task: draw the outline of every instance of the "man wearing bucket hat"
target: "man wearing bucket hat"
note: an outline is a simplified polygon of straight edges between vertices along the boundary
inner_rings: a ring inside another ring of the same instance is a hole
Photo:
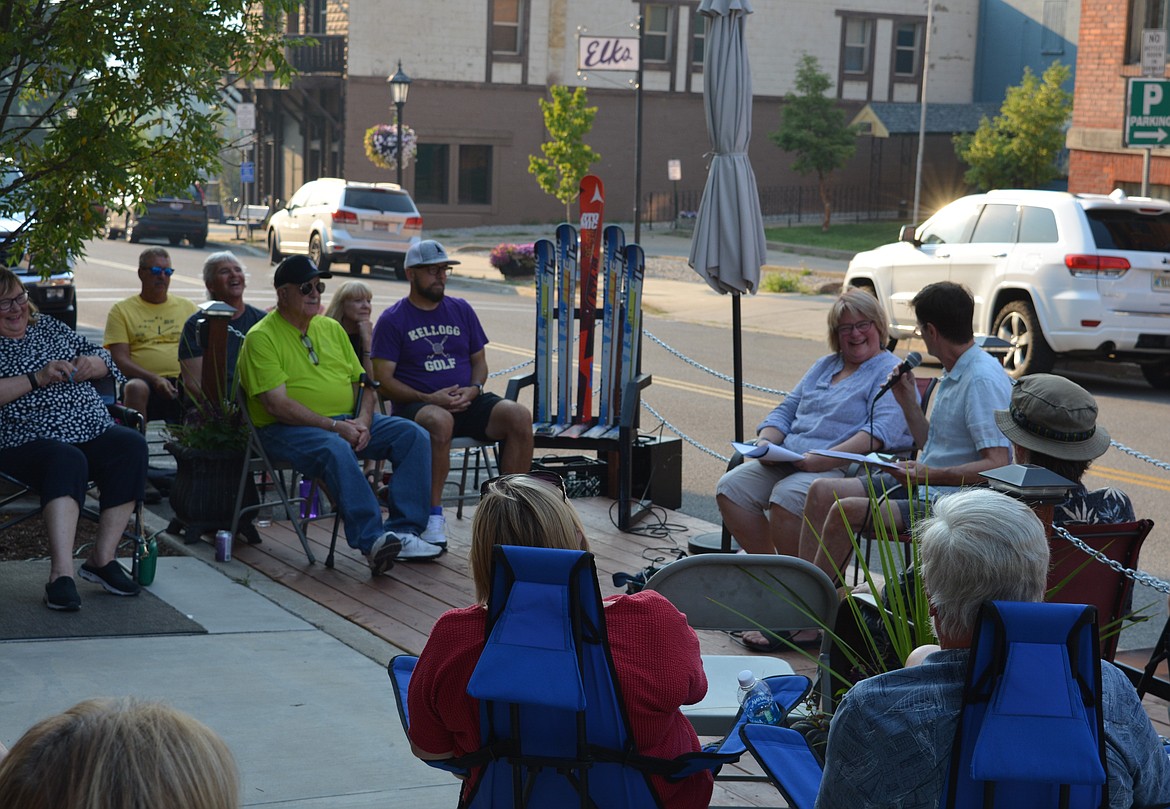
[[[381,394],[393,402],[395,415],[411,419],[428,431],[431,442],[431,512],[422,538],[444,548],[446,544],[445,523],[440,503],[450,464],[450,445],[453,437],[472,437],[482,441],[502,441],[499,462],[501,474],[527,472],[531,466],[533,447],[532,416],[524,406],[483,390],[489,375],[484,346],[489,342],[474,311],[466,300],[445,295],[446,280],[452,266],[461,262],[451,259],[438,241],[424,240],[410,246],[404,264],[410,285],[410,294],[383,312],[375,325],[371,352]]]
[[[305,475],[324,479],[342,517],[348,544],[366,556],[373,576],[381,575],[397,560],[432,559],[442,551],[417,536],[426,525],[430,460],[427,433],[408,420],[375,414],[373,396],[360,397],[360,409],[355,413],[359,380],[364,371],[339,321],[319,316],[323,279],[331,277],[305,256],[291,256],[279,264],[273,277],[277,295],[277,308],[248,331],[237,362],[238,376],[247,394],[249,413],[267,452],[276,459],[289,462]],[[380,505],[354,456],[360,459],[390,460],[394,469],[389,492],[389,518],[383,522]]]
[[[1110,445],[1110,437],[1105,428],[1097,424],[1098,406],[1091,394],[1072,381],[1052,374],[1035,374],[1022,378],[1013,389],[1009,409],[995,411],[995,422],[1013,445],[1016,463],[1042,466],[1077,484],[1067,501],[1055,507],[1054,520],[1057,524],[1110,524],[1134,521],[1135,517],[1131,501],[1122,491],[1110,487],[1089,492],[1080,482],[1092,461],[1106,452]]]

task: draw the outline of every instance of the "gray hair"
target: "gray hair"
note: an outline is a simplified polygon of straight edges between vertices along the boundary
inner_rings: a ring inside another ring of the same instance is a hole
[[[1031,509],[1023,502],[989,489],[972,487],[938,499],[932,506],[932,516],[918,524],[915,531],[919,540],[923,583],[935,613],[936,633],[953,638],[970,637],[975,629],[980,607],[986,600],[1043,601],[1046,588],[1050,551],[1044,527]]]
[[[230,261],[240,267],[242,271],[246,272],[247,268],[237,256],[229,250],[215,252],[209,255],[205,260],[202,271],[203,280],[208,290],[208,299],[211,300],[211,283],[219,264],[226,261]]]

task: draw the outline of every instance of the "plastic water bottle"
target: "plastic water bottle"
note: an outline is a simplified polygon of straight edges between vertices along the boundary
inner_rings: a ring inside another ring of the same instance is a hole
[[[757,679],[751,670],[742,670],[738,676],[739,687],[737,696],[748,722],[778,725],[781,721],[782,717],[775,704],[771,690],[768,684]]]

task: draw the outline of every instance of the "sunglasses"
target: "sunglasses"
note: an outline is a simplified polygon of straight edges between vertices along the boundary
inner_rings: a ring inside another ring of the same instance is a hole
[[[526,478],[549,485],[560,492],[563,501],[567,502],[568,498],[567,492],[563,478],[555,472],[543,470],[534,470],[526,473],[518,473],[494,477],[482,482],[480,489],[480,494],[483,498],[498,485],[519,478]]]
[[[312,364],[315,366],[319,365],[319,359],[315,351],[311,341],[307,334],[302,334],[300,338],[302,345],[307,349],[309,358]]]
[[[152,266],[149,271],[154,275],[164,275],[169,277],[174,274],[174,269],[171,267],[166,267]]]
[[[322,295],[326,288],[325,282],[318,281],[315,285],[313,281],[308,281],[301,284],[298,288],[299,291],[302,296],[308,296],[315,290]]]

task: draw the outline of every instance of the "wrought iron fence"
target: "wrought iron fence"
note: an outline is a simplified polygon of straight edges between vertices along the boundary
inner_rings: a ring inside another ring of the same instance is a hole
[[[908,218],[908,195],[912,192],[887,187],[875,188],[868,184],[834,186],[831,193],[832,216],[835,221],[864,221],[894,217]],[[762,215],[772,224],[795,224],[819,222],[823,214],[823,206],[817,185],[760,187],[759,192]],[[697,216],[702,196],[702,188],[676,191],[647,193],[642,208],[642,221],[647,224],[691,221]]]

